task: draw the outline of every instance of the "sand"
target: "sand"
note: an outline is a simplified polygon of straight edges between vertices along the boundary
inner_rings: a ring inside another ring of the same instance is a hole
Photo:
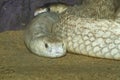
[[[52,59],[48,58],[41,57],[33,54],[25,47],[23,39],[23,32],[22,30],[20,31],[8,31],[0,33],[0,80],[120,80],[120,61],[104,59],[96,58],[80,55],[78,55],[67,53],[67,55],[61,58]]]

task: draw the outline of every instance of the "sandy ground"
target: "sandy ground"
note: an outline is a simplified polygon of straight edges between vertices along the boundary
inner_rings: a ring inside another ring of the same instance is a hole
[[[96,58],[79,55],[69,54],[64,57],[55,59],[51,59],[37,56],[28,51],[28,50],[25,46],[23,40],[23,31],[8,31],[6,32],[0,33],[0,80],[120,80],[120,61],[111,60],[103,59]]]

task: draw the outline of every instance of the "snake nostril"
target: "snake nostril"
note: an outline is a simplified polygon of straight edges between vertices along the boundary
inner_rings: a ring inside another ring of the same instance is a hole
[[[46,42],[45,44],[45,48],[48,48],[48,44]]]

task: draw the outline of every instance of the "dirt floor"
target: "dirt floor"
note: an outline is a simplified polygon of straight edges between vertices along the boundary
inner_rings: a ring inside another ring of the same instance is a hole
[[[28,51],[29,50],[25,47],[23,39],[23,31],[8,31],[6,32],[0,33],[0,80],[120,80],[120,61],[111,60],[103,59],[96,58],[79,55],[69,54],[64,57],[55,59],[46,58],[35,55]]]

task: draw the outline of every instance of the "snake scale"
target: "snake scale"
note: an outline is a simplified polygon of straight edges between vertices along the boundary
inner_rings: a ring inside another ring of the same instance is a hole
[[[79,10],[71,11],[72,7],[69,11],[69,9],[64,12],[60,14],[52,12],[44,12],[35,17],[28,25],[26,30],[25,33],[25,42],[28,48],[34,53],[38,55],[53,58],[60,57],[65,55],[66,53],[66,51],[78,54],[81,54],[95,57],[113,59],[120,60],[120,24],[119,20],[120,16],[120,12],[119,8],[115,14],[115,19],[111,18],[105,17],[106,16],[105,13],[99,16],[95,17],[96,16],[91,17],[91,15],[86,17],[83,16],[79,13],[83,13],[82,10],[78,11]],[[97,0],[96,1],[102,1],[108,4],[108,1],[110,2],[115,0]],[[87,1],[94,1],[96,0],[84,0]],[[110,10],[106,13],[108,16],[108,14]],[[109,14],[113,17],[112,13]],[[96,2],[96,4],[98,3],[100,2]],[[111,5],[109,6],[113,8]],[[91,13],[89,14],[94,14],[92,13]],[[104,16],[105,18],[102,17]]]

